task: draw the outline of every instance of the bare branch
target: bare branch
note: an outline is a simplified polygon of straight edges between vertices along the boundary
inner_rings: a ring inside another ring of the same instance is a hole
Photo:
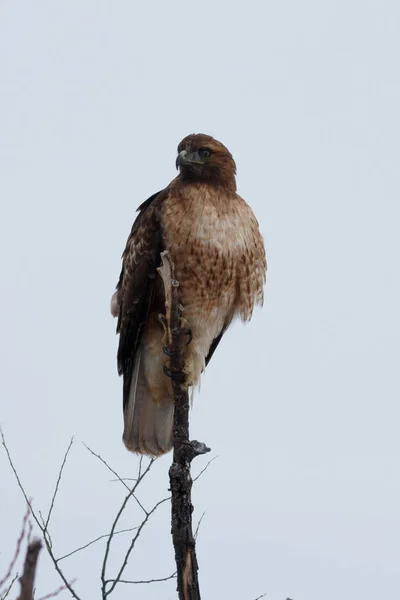
[[[120,479],[112,479],[108,481],[113,482],[118,482],[116,481],[124,482],[128,481],[135,482],[137,481],[137,478],[122,478]]]
[[[110,536],[110,532],[109,534],[105,534],[98,537],[92,540],[88,543],[83,546],[76,549],[67,554],[62,556],[57,559],[57,563],[64,559],[69,557],[78,552],[85,549],[102,539],[107,538]],[[135,528],[129,528],[114,532],[114,535],[116,535],[127,532],[130,532],[138,529],[138,527],[133,527]]]
[[[36,570],[39,553],[42,547],[42,542],[38,539],[34,539],[28,546],[24,566],[23,573],[19,580],[20,581],[21,589],[18,600],[33,600],[34,580],[35,580]]]
[[[117,478],[129,492],[125,498],[112,524],[110,532],[107,536],[106,548],[103,561],[101,574],[102,588],[102,597],[105,598],[114,588],[126,565],[127,561],[141,530],[154,510],[154,508],[149,512],[145,509],[136,496],[135,492],[145,476],[148,474],[155,460],[151,459],[144,470],[142,470],[142,461],[143,457],[141,457],[139,463],[138,476],[132,489],[130,489],[123,479],[119,475],[103,458],[84,443],[83,443],[89,452],[103,463]],[[110,590],[106,590],[106,570],[112,539],[116,533],[115,530],[119,520],[128,502],[132,496],[146,515],[142,523],[137,529],[137,533],[125,557],[124,562],[116,581],[113,584]]]
[[[43,526],[44,529],[45,526],[45,521],[42,513],[41,510],[38,510],[39,517]]]
[[[134,493],[144,476],[150,469],[155,460],[154,458],[150,460],[146,468],[144,473],[141,472],[142,456],[139,463],[139,471],[138,478],[133,481],[137,482],[132,490],[119,475],[100,455],[96,453],[89,447],[83,442],[83,444],[91,454],[97,458],[111,471],[130,493],[145,514],[148,513]]]
[[[142,466],[143,460],[143,455],[141,455],[139,460],[138,475],[138,479],[140,479],[141,475]],[[153,460],[155,459],[150,459]]]
[[[118,481],[119,481],[124,485],[127,490],[131,492],[131,488],[125,483],[124,479],[120,477],[118,473],[98,454],[93,451],[89,446],[87,446],[85,442],[81,442],[89,452],[95,457],[99,460],[116,476]]]
[[[206,465],[198,474],[193,480],[193,483],[197,481],[205,471],[206,471],[213,461],[220,457],[216,456],[211,459],[210,459]],[[258,600],[257,598],[256,600]]]
[[[41,600],[47,600],[50,598],[57,596],[58,594],[66,589],[68,589],[64,584],[54,591],[38,599]],[[71,586],[74,582],[75,584],[76,579],[75,579],[71,581],[70,584]]]
[[[199,529],[203,519],[206,513],[205,511],[204,511],[199,520],[194,534],[194,539],[197,540]]]
[[[102,584],[103,598],[105,598],[112,592],[119,581],[127,565],[131,553],[144,527],[152,514],[156,511],[159,506],[170,499],[170,496],[157,502],[154,506],[146,515],[139,527],[136,534],[132,540],[124,558],[124,560],[117,575],[116,579],[112,580],[113,582],[109,590],[106,590],[105,568],[108,556],[109,544],[112,538],[111,534],[108,542],[108,546],[103,564],[102,575],[101,574]],[[128,495],[114,523],[116,522],[125,507],[130,496]],[[142,475],[143,478],[145,472]]]
[[[260,600],[268,595],[266,594],[268,593],[265,593],[261,595],[254,600]],[[287,600],[289,600],[288,598]]]
[[[19,487],[21,491],[30,510],[32,516],[39,527],[43,532],[43,527],[39,519],[34,511],[30,500],[29,500],[24,488],[21,482],[15,467],[11,458],[10,452],[9,452],[1,426],[0,427],[0,433],[2,440],[2,444],[4,448],[7,455],[8,461],[16,479]]]
[[[53,553],[51,539],[49,533],[46,529],[46,524],[41,514],[40,515],[42,522],[34,510],[31,502],[28,498],[12,460],[10,453],[6,444],[3,432],[0,426],[0,433],[2,440],[2,444],[6,452],[9,463],[16,479],[19,487],[26,501],[32,516],[42,533],[46,548],[56,570],[63,582],[66,589],[68,589],[71,594],[76,600],[80,600],[80,599],[66,578],[59,566],[58,562]]]
[[[192,481],[190,469],[191,463],[195,456],[211,451],[204,443],[189,440],[189,398],[185,372],[185,358],[182,351],[182,337],[186,334],[182,325],[182,316],[183,308],[179,302],[178,289],[179,283],[175,278],[175,270],[169,252],[165,251],[161,253],[162,264],[158,271],[163,281],[165,294],[165,317],[162,315],[168,341],[168,353],[170,357],[170,364],[169,369],[175,404],[173,430],[173,462],[169,470],[170,486],[172,494],[172,534],[177,570],[177,583],[179,600],[200,600],[200,592],[198,578],[198,566],[195,547],[195,539],[192,528],[192,516],[193,508],[191,500]]]
[[[47,531],[48,526],[54,506],[55,501],[58,491],[64,468],[71,448],[74,440],[73,436],[70,441],[64,456],[59,472],[56,484],[48,514],[44,527],[43,532]],[[51,544],[51,538],[50,541]]]
[[[63,582],[65,587],[71,594],[75,600],[81,600],[73,588],[72,585],[73,582],[69,583],[64,574],[58,565],[58,561],[55,557],[53,553],[52,548],[49,543],[48,532],[44,533],[44,539],[46,548],[56,570]]]
[[[5,600],[8,596],[15,582],[18,578],[19,574],[17,572],[16,574],[11,581],[7,589],[3,592],[1,596],[1,600]]]
[[[154,583],[163,582],[176,578],[176,572],[174,572],[174,573],[166,577],[162,578],[157,578],[149,580],[137,580],[139,581],[121,580],[123,579],[118,580],[118,583],[131,584],[150,584]],[[106,583],[110,583],[116,581],[111,579],[106,581]]]

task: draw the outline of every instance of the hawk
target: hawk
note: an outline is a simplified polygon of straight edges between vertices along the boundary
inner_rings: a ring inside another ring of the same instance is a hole
[[[267,264],[264,246],[257,221],[250,207],[236,192],[236,166],[232,155],[224,145],[209,135],[192,133],[179,143],[176,164],[179,174],[165,189],[152,195],[140,206],[122,257],[122,270],[111,304],[112,315],[118,318],[117,330],[119,334],[118,371],[123,377],[124,443],[130,451],[155,457],[171,450],[174,407],[171,382],[163,370],[167,359],[163,349],[164,330],[159,318],[165,311],[164,287],[157,270],[161,263],[160,253],[168,249],[175,266],[175,276],[179,283],[179,299],[184,308],[184,316],[190,328],[190,341],[185,349],[185,374],[188,385],[195,386],[230,324],[237,317],[249,322],[255,304],[262,305]]]

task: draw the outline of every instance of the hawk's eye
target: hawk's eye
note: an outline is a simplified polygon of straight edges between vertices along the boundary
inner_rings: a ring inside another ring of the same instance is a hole
[[[209,149],[205,148],[200,148],[198,152],[200,158],[202,159],[206,159],[210,156],[211,152]]]

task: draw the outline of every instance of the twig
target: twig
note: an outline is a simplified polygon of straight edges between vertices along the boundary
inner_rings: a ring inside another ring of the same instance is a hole
[[[179,283],[175,278],[174,265],[168,251],[161,253],[162,265],[157,269],[164,283],[166,315],[165,313],[166,330],[169,346],[171,381],[175,403],[173,431],[173,463],[169,469],[170,487],[172,494],[172,534],[177,570],[177,583],[179,600],[200,600],[200,592],[198,578],[198,566],[195,548],[195,540],[192,527],[192,515],[193,507],[191,501],[192,480],[190,471],[190,467],[193,457],[211,451],[205,444],[189,440],[189,397],[184,373],[185,361],[182,350],[182,338],[183,334],[181,320],[183,309],[179,302],[178,291]]]
[[[34,583],[38,558],[39,553],[42,547],[42,542],[38,539],[34,539],[28,546],[24,566],[23,573],[19,580],[20,581],[21,589],[18,600],[33,600]]]
[[[106,538],[110,536],[110,534],[104,534],[92,540],[88,543],[83,546],[76,549],[67,554],[57,558],[57,562],[61,562],[60,561],[65,559],[82,550],[87,548],[95,543],[100,540]],[[133,527],[135,528],[129,528],[114,532],[114,535],[116,535],[127,532],[133,531],[138,529],[138,527]]]
[[[68,581],[60,568],[52,550],[52,545],[49,533],[45,528],[46,524],[42,516],[42,523],[34,510],[32,504],[27,495],[14,465],[4,437],[3,431],[0,426],[0,434],[2,439],[2,443],[7,455],[8,461],[16,479],[18,485],[26,501],[32,516],[42,533],[47,551],[53,563],[55,569],[62,580],[66,589],[68,589],[75,600],[81,600]]]
[[[204,517],[206,513],[205,511],[204,511],[199,520],[194,534],[194,539],[197,541],[198,534],[200,526]]]
[[[18,578],[19,574],[17,572],[16,574],[11,581],[8,587],[5,591],[6,592],[2,592],[1,599],[1,600],[5,600],[8,596],[15,582]]]
[[[143,460],[143,456],[140,456],[139,463],[138,474],[138,478],[139,480],[141,476],[142,464]]]
[[[268,593],[265,593],[261,595],[256,598],[255,600],[260,600],[268,595],[266,594]],[[286,599],[289,600],[291,599]]]
[[[2,440],[2,444],[4,448],[7,455],[8,461],[16,479],[19,487],[21,491],[30,510],[32,516],[39,527],[43,532],[43,527],[41,523],[33,509],[31,502],[28,497],[22,484],[19,477],[10,455],[1,426],[0,427],[0,433]]]
[[[88,446],[87,446],[85,442],[81,442],[90,453],[104,464],[117,478],[117,480],[121,482],[129,492],[131,489],[119,475],[100,455],[95,452]]]
[[[71,583],[67,580],[64,574],[60,568],[58,562],[53,553],[52,548],[49,544],[48,537],[47,535],[44,535],[44,539],[46,548],[56,570],[63,582],[66,589],[68,589],[71,594],[76,600],[81,600],[77,594],[72,587]]]
[[[210,459],[206,465],[198,474],[193,480],[193,483],[197,481],[205,471],[206,471],[213,461],[220,457],[216,456],[211,459]],[[257,598],[256,600],[258,600]]]
[[[130,493],[142,510],[146,515],[147,512],[137,497],[133,492],[136,490],[139,484],[143,478],[144,474],[147,474],[155,460],[154,458],[150,460],[143,475],[141,471],[142,461],[142,456],[139,463],[139,470],[138,477],[134,480],[136,483],[132,490],[119,475],[100,455],[96,453],[89,447],[83,442],[82,443],[90,453],[97,458],[111,471]]]
[[[74,440],[73,436],[70,441],[64,456],[59,472],[56,484],[48,514],[44,527],[43,532],[46,532],[49,524],[55,501],[58,491],[64,468],[71,448]]]
[[[106,559],[106,555],[103,563],[102,577],[102,586],[103,598],[106,598],[114,589],[119,582],[122,575],[128,562],[129,557],[140,535],[143,528],[146,524],[152,514],[156,511],[159,506],[170,499],[170,496],[157,502],[154,506],[146,515],[138,529],[136,534],[132,540],[124,558],[124,560],[117,575],[116,579],[112,580],[112,584],[108,591],[106,588],[105,569]],[[129,498],[129,495],[126,499],[126,502]],[[110,536],[109,541],[113,538]],[[106,552],[106,553],[108,557],[108,552]]]
[[[62,585],[53,592],[52,592],[38,599],[41,600],[47,600],[50,598],[57,596],[58,594],[66,589],[67,589],[65,585]],[[74,582],[75,584],[76,579],[75,579],[71,581],[70,584],[71,586]]]
[[[128,561],[129,557],[142,530],[151,515],[157,509],[159,505],[170,498],[166,498],[157,503],[150,511],[147,511],[135,496],[135,492],[145,476],[148,474],[154,462],[154,459],[150,460],[145,469],[142,471],[142,456],[139,462],[138,476],[134,486],[131,490],[120,477],[117,472],[110,467],[107,462],[85,445],[88,450],[102,462],[108,469],[114,473],[117,477],[130,492],[125,498],[114,520],[108,537],[103,561],[101,574],[102,590],[102,596],[104,600],[113,590],[119,581]],[[128,502],[132,496],[140,506],[146,515],[137,530],[137,532],[132,541],[125,556],[123,563],[117,576],[109,590],[106,589],[107,585],[106,574],[107,563],[110,550],[110,546],[114,535],[117,524]]]
[[[176,578],[176,572],[174,572],[174,573],[166,577],[162,578],[157,578],[149,580],[140,580],[136,581],[124,580],[120,579],[119,578],[118,583],[131,584],[150,584],[154,583],[163,582]],[[110,583],[116,580],[107,580],[106,583]]]

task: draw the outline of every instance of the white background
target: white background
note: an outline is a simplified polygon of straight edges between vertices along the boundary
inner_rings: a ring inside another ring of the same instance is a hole
[[[204,378],[191,415],[192,436],[207,442],[219,458],[194,488],[195,520],[206,510],[198,545],[201,587],[204,599],[252,600],[266,590],[269,600],[371,600],[400,597],[399,360],[399,136],[399,4],[393,0],[263,1],[146,2],[91,0],[0,0],[1,338],[0,419],[23,484],[37,507],[46,510],[69,437],[76,435],[51,526],[56,554],[62,554],[107,531],[126,492],[81,444],[83,439],[125,477],[134,476],[138,462],[122,446],[121,380],[117,377],[115,323],[109,315],[109,300],[119,275],[120,257],[138,205],[173,179],[177,143],[190,132],[213,134],[230,148],[238,165],[238,190],[255,211],[267,246],[269,266],[264,310],[257,310],[250,326],[235,325],[221,343]],[[168,575],[174,568],[167,503],[149,526],[125,574],[127,580]],[[25,505],[4,456],[0,452],[0,574],[6,570],[20,527]],[[76,588],[82,599],[99,598],[99,569],[105,541],[63,563],[68,578],[78,577]],[[118,586],[113,598],[175,599],[174,582],[139,587]],[[170,455],[157,462],[142,497],[147,506],[167,493]],[[53,568],[43,552],[37,585],[39,596],[60,585]],[[111,559],[112,576],[128,541],[120,535]],[[123,526],[137,525],[140,515],[132,503]],[[199,458],[193,469],[199,471],[207,458]]]

